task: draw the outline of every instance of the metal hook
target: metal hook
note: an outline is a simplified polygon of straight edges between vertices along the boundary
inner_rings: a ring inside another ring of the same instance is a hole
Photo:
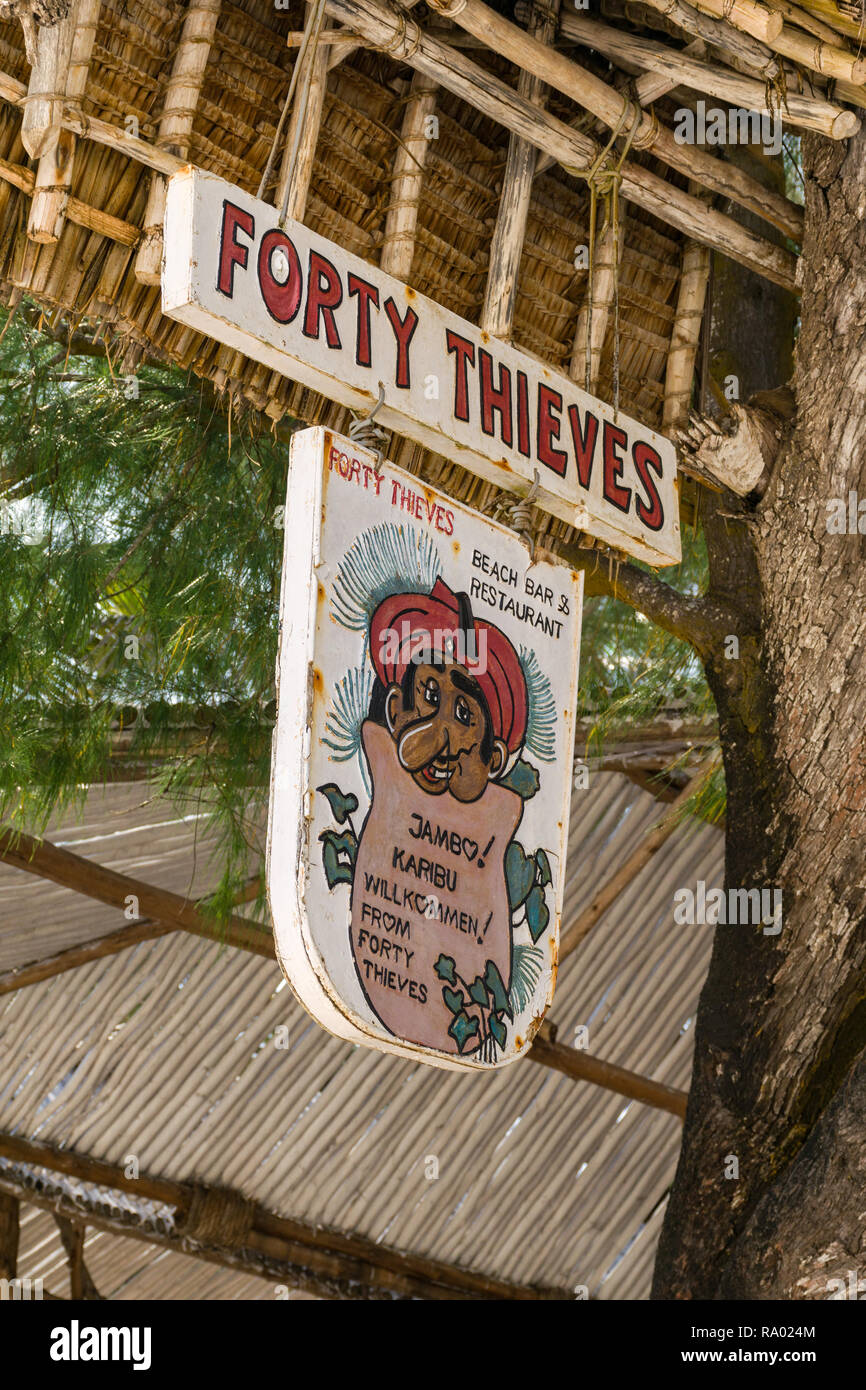
[[[387,441],[388,436],[385,430],[375,424],[375,418],[384,403],[385,391],[384,384],[380,381],[378,385],[378,399],[370,411],[365,415],[356,415],[349,428],[349,436],[352,442],[370,450],[376,456],[377,462],[375,469],[376,475],[380,476],[383,457],[383,446]]]

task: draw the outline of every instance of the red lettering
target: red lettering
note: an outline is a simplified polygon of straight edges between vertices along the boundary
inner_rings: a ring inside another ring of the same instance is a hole
[[[475,347],[471,342],[449,328],[446,332],[446,346],[449,354],[455,353],[455,378],[454,411],[455,418],[462,421],[469,421],[468,388],[468,365],[475,366]]]
[[[500,419],[500,432],[503,443],[510,448],[512,440],[511,372],[503,363],[499,366],[499,387],[494,391],[493,382],[493,359],[491,354],[483,349],[479,349],[478,356],[481,417],[481,429],[488,436],[494,435],[493,415],[498,412]]]
[[[581,486],[589,489],[594,460],[594,453],[598,428],[598,420],[590,411],[586,412],[585,430],[581,430],[579,408],[575,405],[570,405],[567,409],[576,458],[578,475]]]
[[[349,296],[358,295],[358,307],[355,360],[358,365],[367,367],[371,366],[371,320],[370,303],[379,309],[379,293],[378,289],[350,271],[347,278],[348,292]]]
[[[622,512],[628,512],[631,498],[631,490],[620,485],[619,480],[622,475],[623,461],[615,450],[623,448],[627,442],[627,434],[622,430],[605,420],[603,430],[603,450],[604,476],[603,489],[605,499]]]
[[[397,357],[395,379],[396,386],[401,389],[409,388],[411,381],[409,354],[409,347],[419,320],[417,313],[408,306],[404,318],[400,318],[399,311],[393,298],[389,298],[385,305],[385,311],[394,333],[397,344]]]
[[[445,513],[445,518],[448,524],[446,528],[442,528],[445,530],[445,534],[449,536],[453,534],[454,528],[454,513],[448,509]]]
[[[302,293],[302,273],[297,251],[290,239],[282,231],[274,229],[263,235],[258,258],[257,273],[262,296],[269,313],[276,321],[285,324],[293,320],[299,309]],[[289,274],[284,284],[274,277],[271,265],[273,253],[279,248],[285,253],[289,268]]]
[[[234,266],[239,264],[243,270],[247,268],[249,248],[238,243],[236,233],[238,229],[251,238],[254,236],[254,217],[224,199],[220,247],[217,287],[220,292],[231,298],[233,293]]]
[[[562,396],[544,384],[540,382],[538,388],[537,454],[540,461],[559,475],[564,476],[567,463],[567,456],[565,452],[554,447],[553,441],[560,438],[561,422],[553,412],[562,412]]]
[[[664,511],[659,494],[654,481],[650,476],[650,468],[660,479],[664,476],[661,458],[657,451],[644,441],[637,441],[633,447],[632,454],[638,476],[647,496],[648,506],[640,496],[636,496],[636,510],[640,519],[650,530],[659,531],[664,523]]]
[[[526,457],[530,458],[530,436],[528,386],[528,379],[525,372],[517,371],[517,431],[518,441],[517,446],[520,453]]]
[[[338,349],[342,346],[333,311],[342,303],[343,291],[340,276],[335,266],[323,256],[312,249],[310,253],[307,298],[303,331],[308,338],[318,339],[320,320],[324,320],[326,341],[329,349]]]

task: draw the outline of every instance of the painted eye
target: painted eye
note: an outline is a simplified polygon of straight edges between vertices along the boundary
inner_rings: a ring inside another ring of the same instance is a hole
[[[429,679],[425,683],[423,692],[425,701],[429,704],[438,708],[440,695],[438,683],[435,680]]]
[[[472,715],[471,710],[466,700],[461,697],[455,703],[454,711],[456,720],[462,724],[469,726],[472,722]]]

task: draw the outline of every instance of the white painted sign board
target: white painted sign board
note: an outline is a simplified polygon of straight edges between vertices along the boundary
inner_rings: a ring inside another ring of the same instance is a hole
[[[343,1038],[443,1066],[488,1069],[510,1063],[527,1050],[552,997],[556,968],[569,810],[583,576],[559,565],[531,560],[515,534],[387,463],[343,437],[317,426],[293,436],[288,489],[268,847],[268,885],[278,959],[299,1000],[324,1027]]]
[[[538,472],[537,505],[574,526],[657,566],[677,563],[681,556],[675,450],[670,441],[579,389],[573,381],[486,333],[326,238],[291,220],[281,229],[276,209],[209,173],[188,166],[169,178],[164,229],[162,312],[345,405],[367,410],[385,390],[381,422],[505,488],[525,493]]]

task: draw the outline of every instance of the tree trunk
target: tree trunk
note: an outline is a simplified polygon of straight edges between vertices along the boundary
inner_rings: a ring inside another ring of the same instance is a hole
[[[866,931],[866,568],[862,536],[828,532],[828,502],[866,494],[866,138],[862,133],[843,146],[812,136],[803,139],[806,192],[802,325],[794,377],[797,411],[785,435],[769,487],[757,506],[725,495],[706,519],[713,610],[739,639],[739,658],[727,658],[718,637],[703,654],[719,714],[728,792],[726,888],[781,888],[781,933],[765,934],[761,925],[720,925],[698,1011],[694,1069],[682,1150],[659,1247],[653,1292],[655,1298],[828,1298],[828,1280],[866,1273]]]

